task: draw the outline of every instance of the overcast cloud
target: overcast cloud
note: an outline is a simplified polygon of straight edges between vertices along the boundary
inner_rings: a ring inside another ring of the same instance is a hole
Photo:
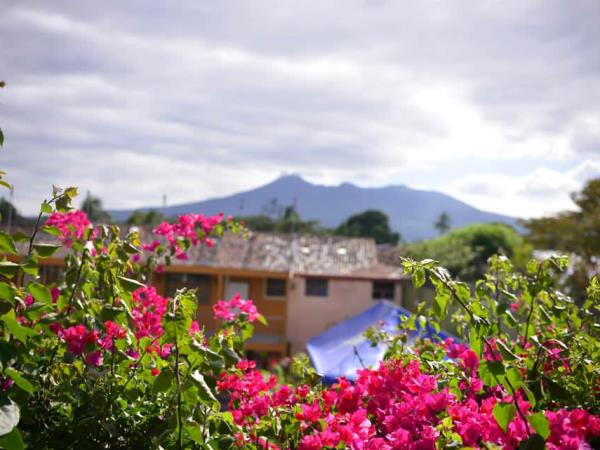
[[[347,180],[365,186],[400,184],[444,191],[485,210],[526,217],[572,208],[568,193],[581,187],[585,180],[600,175],[600,1],[559,1],[500,2],[347,0],[329,1],[162,1],[154,0],[87,2],[4,0],[0,25],[0,76],[8,85],[0,93],[0,125],[7,137],[0,161],[15,189],[15,202],[23,213],[32,214],[53,185],[76,185],[101,197],[109,209],[160,204],[165,193],[170,204],[194,201],[256,187],[284,173],[299,173],[310,181],[333,185]]]

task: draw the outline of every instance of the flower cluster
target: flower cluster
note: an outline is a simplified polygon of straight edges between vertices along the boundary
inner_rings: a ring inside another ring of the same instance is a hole
[[[91,224],[87,216],[83,211],[77,210],[66,212],[53,212],[45,223],[46,226],[56,228],[60,231],[59,239],[67,246],[71,246],[74,240],[78,240],[83,239],[86,231],[90,226]]]
[[[215,319],[220,319],[226,321],[232,321],[238,318],[242,314],[244,314],[249,322],[253,322],[260,318],[261,316],[258,311],[252,300],[248,299],[241,299],[240,293],[236,293],[229,301],[223,300],[219,300],[213,307]]]
[[[222,374],[217,384],[218,391],[229,393],[229,407],[235,421],[243,430],[237,437],[238,443],[256,442],[261,422],[272,416],[284,414],[292,407],[300,440],[298,448],[302,450],[343,447],[355,449],[391,450],[396,449],[436,449],[438,444],[458,436],[460,446],[479,449],[491,444],[507,449],[516,449],[529,435],[531,428],[518,414],[511,420],[505,432],[498,424],[493,414],[496,403],[511,403],[515,400],[498,386],[485,392],[473,369],[480,364],[473,352],[461,344],[448,343],[449,356],[457,358],[469,374],[469,383],[463,385],[461,393],[451,393],[447,387],[441,387],[437,376],[424,372],[418,360],[412,360],[407,363],[397,360],[389,360],[377,369],[360,370],[358,379],[353,384],[342,377],[337,384],[312,394],[307,387],[277,386],[273,376],[266,378],[248,362],[239,363],[234,373]],[[545,445],[549,450],[568,449],[580,449],[590,438],[600,436],[600,418],[580,409],[563,410],[544,412],[551,430]],[[525,416],[532,414],[531,405],[517,394],[519,407]]]
[[[162,319],[167,311],[168,300],[157,293],[155,287],[139,287],[133,294],[133,303],[132,314],[135,331],[135,335],[138,340],[144,337],[149,337],[155,339],[159,338],[163,333]]]
[[[108,320],[104,322],[105,330],[105,335],[101,337],[100,331],[95,329],[88,329],[85,325],[81,324],[64,328],[57,322],[53,322],[50,326],[51,331],[66,342],[68,351],[74,355],[78,356],[83,355],[86,363],[90,366],[97,367],[103,365],[103,350],[114,351],[114,344],[116,340],[125,338],[127,334],[126,330],[121,327],[114,322]]]
[[[222,222],[223,218],[223,213],[213,216],[205,216],[201,214],[190,214],[180,215],[175,223],[170,223],[165,221],[156,226],[153,231],[156,235],[164,237],[172,251],[178,259],[187,259],[187,254],[184,248],[180,245],[182,240],[187,240],[193,245],[197,245],[203,243],[210,247],[214,244],[209,237],[214,228]],[[151,243],[144,246],[144,250],[153,251],[160,245],[160,241],[156,240]]]

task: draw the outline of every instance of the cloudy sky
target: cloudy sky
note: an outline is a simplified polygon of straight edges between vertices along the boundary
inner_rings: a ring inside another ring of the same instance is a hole
[[[219,196],[262,185],[284,173],[299,173],[311,182],[334,185],[347,180],[363,186],[398,184],[443,191],[486,210],[525,217],[540,215],[572,207],[568,195],[591,177],[600,176],[600,1],[397,1],[393,0],[237,1],[53,1],[3,0],[0,28],[0,77],[8,84],[0,93],[0,125],[7,137],[0,164],[15,187],[14,201],[23,213],[32,214],[53,185],[76,185],[102,198],[106,207],[121,208],[160,204],[165,193],[170,205]]]

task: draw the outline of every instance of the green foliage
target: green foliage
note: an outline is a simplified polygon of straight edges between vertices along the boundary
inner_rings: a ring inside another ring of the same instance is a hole
[[[244,347],[244,341],[252,335],[252,326],[241,318],[228,322],[222,332],[206,338],[203,332],[190,332],[197,308],[194,291],[181,290],[170,300],[162,322],[164,333],[138,337],[134,324],[135,292],[145,290],[157,257],[165,257],[166,249],[157,249],[157,256],[147,259],[144,266],[132,263],[131,256],[140,252],[141,243],[136,232],[124,237],[117,226],[101,226],[87,229],[82,239],[71,240],[64,263],[64,272],[59,284],[47,286],[40,283],[36,273],[40,259],[51,256],[60,246],[34,242],[41,220],[37,225],[29,239],[28,251],[18,262],[0,260],[0,274],[7,277],[0,282],[0,447],[8,449],[31,448],[39,449],[78,448],[150,449],[161,448],[203,448],[212,438],[224,442],[223,427],[228,426],[218,414],[221,404],[215,392],[216,377],[223,370],[236,364]],[[56,325],[66,328],[80,326],[98,333],[94,341],[87,342],[83,354],[70,352]],[[57,211],[68,212],[77,190],[54,188],[51,199],[42,203],[39,216]],[[104,359],[97,364],[86,360],[101,338],[108,335],[108,320],[123,330],[124,336],[114,340],[113,350],[101,352]],[[0,237],[0,245],[5,253],[14,253],[16,236],[3,233]],[[211,236],[218,236],[228,229],[241,230],[234,220],[214,227]],[[48,233],[55,233],[51,227],[43,227]],[[53,297],[52,291],[57,289],[60,295]]]
[[[472,280],[482,276],[486,271],[488,258],[496,254],[502,254],[512,259],[519,267],[524,266],[525,262],[531,253],[531,249],[524,240],[512,227],[502,224],[474,224],[452,230],[447,234],[434,239],[422,241],[406,245],[403,249],[404,254],[409,257],[415,259],[433,258],[450,271],[454,275],[464,280]]]
[[[163,214],[156,210],[143,211],[139,211],[135,210],[129,217],[126,221],[127,225],[144,226],[153,227],[157,225],[161,222],[165,220],[165,218]]]
[[[88,192],[80,207],[81,210],[86,213],[90,221],[100,223],[107,223],[111,222],[111,218],[109,214],[103,208],[101,199],[97,197],[93,196]]]
[[[451,220],[449,215],[445,212],[443,212],[439,217],[437,221],[433,224],[436,229],[440,234],[444,234],[448,232],[450,230],[451,226]]]
[[[590,280],[590,275],[597,271],[598,258],[600,254],[600,178],[588,181],[581,192],[572,194],[572,198],[579,211],[566,211],[553,216],[527,220],[523,224],[527,230],[526,238],[537,248],[555,250],[576,254],[579,258],[574,261],[573,274],[568,281],[572,294],[579,297],[583,297],[585,288]]]
[[[326,234],[329,234],[329,230],[322,228],[317,221],[309,220],[308,221],[302,220],[298,213],[293,206],[288,206],[284,208],[283,213],[275,217],[265,214],[253,216],[247,216],[239,219],[251,230],[265,232],[288,233]]]
[[[403,265],[406,273],[411,275],[416,287],[428,280],[435,287],[435,299],[431,307],[421,309],[411,318],[412,322],[424,319],[437,330],[449,313],[459,335],[480,358],[478,374],[485,386],[501,385],[509,394],[521,389],[535,408],[577,405],[596,413],[600,412],[600,399],[594,389],[600,381],[600,326],[597,319],[600,315],[600,282],[596,277],[591,282],[586,300],[580,307],[557,287],[556,278],[568,265],[567,257],[552,257],[542,262],[531,260],[523,272],[517,270],[505,256],[492,256],[488,262],[488,271],[476,281],[474,288],[451,277],[449,272],[433,260],[416,261],[404,258]],[[500,426],[504,427],[513,413],[508,405],[497,406],[494,412]],[[548,432],[546,419],[537,415],[529,419],[535,431],[545,438]]]
[[[374,210],[368,210],[350,217],[335,230],[335,234],[352,237],[366,237],[375,239],[377,244],[397,244],[400,239],[400,234],[391,230],[389,224],[389,220],[386,214],[380,211]]]

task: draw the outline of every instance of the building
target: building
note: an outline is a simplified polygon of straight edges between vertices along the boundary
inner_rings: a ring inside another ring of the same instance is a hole
[[[214,247],[200,246],[190,249],[187,260],[176,260],[162,272],[153,274],[152,283],[162,295],[172,296],[178,288],[197,288],[199,322],[210,332],[218,326],[213,317],[212,305],[220,299],[227,299],[239,292],[243,298],[251,298],[268,322],[268,327],[255,323],[255,336],[247,343],[247,350],[269,354],[288,355],[304,350],[307,340],[332,326],[371,307],[374,300],[386,299],[403,306],[403,285],[406,281],[400,267],[383,264],[378,261],[376,244],[372,239],[344,237],[262,233],[254,232],[247,238],[228,233],[216,240]],[[61,258],[50,258],[39,274],[46,282],[55,279],[61,263]]]

